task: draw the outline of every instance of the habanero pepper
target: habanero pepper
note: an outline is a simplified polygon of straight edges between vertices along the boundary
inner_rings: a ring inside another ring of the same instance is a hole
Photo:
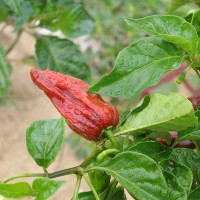
[[[96,94],[91,94],[87,92],[90,86],[90,85],[79,79],[53,71],[47,70],[44,71],[36,69],[32,69],[30,72],[33,81],[38,87],[44,91],[44,92],[49,98],[60,113],[67,121],[70,128],[81,136],[88,140],[94,141],[98,141],[99,137],[103,130],[110,126],[116,127],[118,123],[119,119],[119,115],[117,110],[114,106],[109,104],[105,102],[100,95]]]

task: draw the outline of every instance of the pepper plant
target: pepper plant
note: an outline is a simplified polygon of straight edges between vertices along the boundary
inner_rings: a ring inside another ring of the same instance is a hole
[[[0,195],[7,198],[14,198],[33,197],[39,200],[47,199],[52,195],[65,183],[64,176],[74,174],[78,177],[72,199],[105,200],[126,199],[125,189],[134,199],[143,200],[199,200],[200,186],[200,96],[187,98],[177,92],[166,95],[155,93],[145,97],[136,107],[132,107],[119,114],[115,107],[105,102],[100,95],[115,97],[119,98],[137,95],[147,88],[156,85],[166,73],[179,68],[186,61],[187,66],[176,79],[178,83],[182,83],[190,68],[200,79],[200,47],[199,43],[200,29],[200,11],[196,10],[185,18],[174,15],[155,15],[137,19],[124,17],[125,22],[132,27],[146,33],[148,37],[143,38],[124,48],[117,56],[114,67],[110,73],[102,78],[94,85],[90,86],[80,79],[48,70],[31,69],[31,77],[33,81],[49,98],[63,117],[59,119],[45,120],[33,122],[27,130],[26,135],[26,142],[28,151],[37,164],[42,168],[43,173],[25,173],[6,178],[0,182]],[[95,148],[89,157],[79,165],[72,168],[51,172],[47,169],[54,161],[62,145],[64,137],[64,125],[65,121],[72,130],[86,139],[95,142]],[[90,187],[90,191],[78,192],[83,178]],[[19,178],[33,177],[33,183],[17,181]],[[62,175],[63,181],[55,180]]]

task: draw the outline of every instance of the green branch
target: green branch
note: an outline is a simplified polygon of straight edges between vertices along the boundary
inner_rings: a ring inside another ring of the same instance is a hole
[[[119,149],[119,146],[115,137],[113,134],[114,133],[110,130],[106,130],[104,133],[105,136],[109,139],[116,149]]]
[[[18,42],[23,31],[22,29],[17,33],[17,37],[16,38],[7,50],[6,53],[7,56],[12,50]]]
[[[6,183],[14,179],[22,178],[31,177],[45,177],[45,174],[43,173],[23,173],[25,174],[20,174],[13,176],[7,178],[2,181],[4,183]]]
[[[82,178],[82,175],[77,175],[77,180],[74,192],[72,200],[78,200],[78,195],[81,182]]]
[[[100,198],[98,194],[92,184],[87,174],[84,173],[82,174],[85,180],[89,186],[94,195],[94,196],[96,200],[100,200]]]
[[[51,173],[48,173],[46,169],[43,168],[43,169],[45,173],[26,173],[13,176],[7,178],[2,181],[3,182],[5,183],[11,180],[20,178],[31,177],[43,177],[54,178],[62,176],[70,175],[71,174],[75,174],[80,175],[82,172],[84,167],[85,169],[101,151],[102,153],[102,147],[97,146],[96,148],[91,154],[81,165],[71,168],[65,169]]]

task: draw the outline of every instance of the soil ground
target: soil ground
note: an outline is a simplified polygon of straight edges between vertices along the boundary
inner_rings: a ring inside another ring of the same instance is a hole
[[[17,45],[9,55],[9,59],[11,62],[13,69],[11,81],[12,82],[11,91],[12,95],[5,103],[0,106],[0,180],[12,175],[29,172],[42,172],[41,168],[36,165],[34,161],[28,153],[26,148],[25,137],[26,130],[33,121],[45,119],[58,119],[60,116],[58,112],[54,107],[49,100],[32,82],[29,75],[30,68],[35,66],[19,61],[27,56],[34,55],[34,40],[30,35],[23,33],[22,37]],[[71,151],[68,144],[65,143],[55,162],[49,167],[49,172],[60,170],[66,168],[73,167],[79,164],[82,160],[77,160],[72,149]],[[62,180],[66,180],[66,184],[60,188],[58,192],[50,199],[55,200],[70,200],[73,194],[75,183],[75,176],[70,176],[59,178]],[[0,42],[6,49],[15,38],[11,27],[7,27],[4,32],[0,37]],[[80,190],[81,191],[89,190],[83,180]],[[66,135],[67,133],[67,125],[66,127]]]

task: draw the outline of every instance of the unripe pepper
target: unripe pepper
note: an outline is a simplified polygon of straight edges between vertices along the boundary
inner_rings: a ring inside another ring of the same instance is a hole
[[[70,128],[83,137],[88,140],[98,141],[100,135],[103,130],[110,126],[117,126],[119,119],[118,112],[114,106],[107,103],[102,99],[100,95],[96,94],[89,94],[87,91],[90,86],[82,80],[66,75],[57,72],[46,70],[44,71],[36,69],[32,69],[30,72],[33,81],[39,88],[43,90],[63,117],[67,119],[67,122]]]

